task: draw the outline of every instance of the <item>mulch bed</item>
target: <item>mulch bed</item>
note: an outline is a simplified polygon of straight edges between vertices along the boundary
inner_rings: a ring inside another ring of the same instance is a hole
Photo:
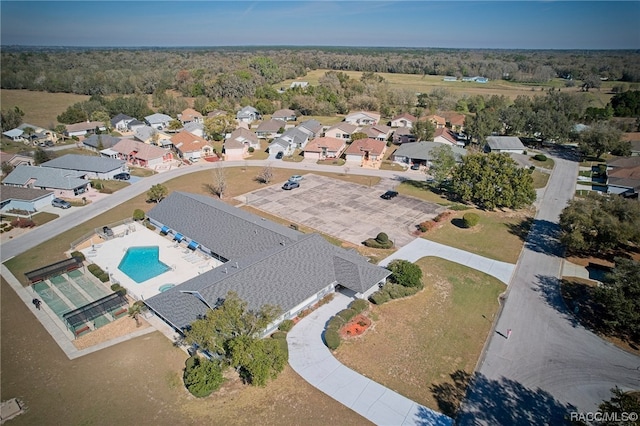
[[[357,315],[340,329],[340,334],[341,338],[346,339],[359,336],[361,335],[371,326],[372,322],[369,318],[362,314]]]

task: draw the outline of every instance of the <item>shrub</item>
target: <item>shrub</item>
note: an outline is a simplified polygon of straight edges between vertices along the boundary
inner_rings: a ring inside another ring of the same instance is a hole
[[[530,173],[534,173],[532,172],[535,171],[535,166],[530,166],[529,169]]]
[[[7,226],[4,230],[6,231],[4,232],[8,232],[12,230],[13,228],[13,226]]]
[[[327,329],[324,334],[324,339],[327,346],[330,350],[334,350],[338,348],[341,342],[341,340],[338,331],[333,329]]]
[[[253,153],[255,150],[255,148],[253,147],[249,147],[248,150],[249,153]]]
[[[88,271],[95,275],[95,272],[99,270],[100,272],[101,270],[101,268],[97,265],[92,263],[87,266]]]
[[[422,232],[426,232],[432,229],[436,226],[436,223],[432,221],[424,221],[418,225],[418,229]]]
[[[387,291],[379,290],[371,295],[371,298],[370,296],[371,301],[377,305],[380,305],[387,302],[391,300],[391,298],[388,292]]]
[[[287,319],[279,323],[278,330],[285,332],[285,333],[291,330],[295,324],[293,320]]]
[[[390,299],[397,299],[413,295],[420,289],[416,287],[407,287],[397,284],[390,283],[386,285],[389,287],[386,290],[389,295]]]
[[[374,248],[378,248],[387,249],[393,247],[393,242],[389,240],[387,233],[380,232],[375,238],[370,238],[364,241],[363,244],[368,247]]]
[[[369,308],[369,302],[366,300],[362,299],[358,299],[356,300],[355,300],[349,304],[349,308],[355,311],[357,315],[358,314],[361,313],[365,311]]]
[[[464,225],[466,228],[470,228],[478,224],[479,220],[480,219],[478,215],[474,213],[467,213],[463,215],[463,219]]]
[[[145,212],[141,209],[135,209],[133,213],[133,219],[137,221],[141,221],[145,219]]]
[[[220,387],[224,380],[220,363],[214,361],[204,360],[195,355],[187,359],[183,380],[188,391],[196,397],[200,398],[208,396]]]
[[[35,222],[29,219],[20,218],[12,220],[11,222],[11,226],[15,228],[15,227],[20,228],[30,228],[35,226]]]
[[[156,227],[152,224],[151,223],[147,223],[146,226],[146,228],[150,230],[155,231]]]
[[[326,304],[333,300],[333,299],[335,295],[334,293],[330,293],[326,295],[317,303],[317,305],[318,307]]]
[[[392,273],[390,279],[395,283],[407,287],[411,287],[422,288],[422,271],[419,266],[406,260],[400,259],[396,259],[389,263],[387,267]]]
[[[337,316],[332,317],[328,322],[326,328],[329,329],[339,330],[345,323],[344,319],[342,317],[335,315]]]
[[[108,274],[105,272],[103,272],[103,273],[96,276],[101,282],[108,282],[110,278]],[[124,293],[117,291],[122,295],[126,294],[126,289],[125,289],[121,287],[122,290],[124,290]]]
[[[284,331],[275,331],[271,336],[272,338],[277,339],[286,339],[287,333]]]
[[[547,160],[547,159],[546,155],[542,154],[537,154],[533,156],[533,160],[534,159],[537,161],[543,162]]]
[[[384,244],[390,241],[387,234],[383,232],[382,232],[378,234],[375,239],[378,243],[383,244]]]
[[[79,251],[74,251],[71,253],[71,257],[74,258],[79,258],[83,260],[83,261],[86,260],[86,259],[83,253]]]
[[[454,204],[454,205],[447,207],[451,210],[458,211],[462,211],[472,209],[473,207],[463,204]]]
[[[345,323],[351,320],[356,315],[356,311],[352,309],[348,308],[337,313],[337,316],[341,317],[344,321]]]

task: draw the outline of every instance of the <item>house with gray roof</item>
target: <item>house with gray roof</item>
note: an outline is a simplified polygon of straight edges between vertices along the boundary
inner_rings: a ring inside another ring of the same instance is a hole
[[[155,129],[162,130],[166,128],[173,119],[171,116],[164,114],[156,113],[145,117],[144,120],[147,124]]]
[[[55,191],[56,196],[65,197],[70,197],[88,192],[91,183],[85,179],[86,173],[82,172],[26,165],[19,165],[3,180],[3,185]]]
[[[355,252],[332,245],[318,234],[303,234],[231,206],[210,197],[174,191],[147,214],[151,222],[167,233],[178,233],[188,241],[196,238],[200,250],[223,261],[223,265],[195,277],[164,292],[145,300],[150,309],[180,333],[193,322],[221,304],[229,291],[233,291],[248,303],[250,309],[258,309],[265,304],[280,306],[282,314],[267,333],[283,320],[295,317],[300,311],[314,304],[327,294],[338,289],[352,296],[366,298],[391,274],[387,269],[374,265]]]
[[[136,119],[125,114],[118,114],[113,117],[110,121],[112,128],[121,131],[128,131],[128,125]]]
[[[270,119],[259,124],[256,130],[256,135],[260,138],[266,138],[270,139],[279,136],[279,131],[285,128],[286,122],[282,120],[278,119]]]
[[[393,153],[393,161],[405,164],[413,164],[428,165],[433,158],[433,151],[437,148],[446,146],[450,147],[455,157],[457,162],[461,162],[463,157],[468,153],[465,148],[444,144],[439,142],[423,141],[417,142],[404,143]]]
[[[93,134],[82,141],[83,147],[88,150],[94,152],[99,152],[105,149],[111,148],[119,142],[121,138],[105,134]]]
[[[50,205],[54,197],[54,192],[49,190],[44,190],[33,188],[28,188],[13,186],[3,186],[0,192],[0,211],[7,212],[14,210],[18,210],[30,212],[36,212]]]
[[[250,106],[246,106],[239,110],[236,115],[236,119],[240,122],[249,123],[261,119],[261,115],[256,108]]]
[[[297,148],[303,149],[309,140],[309,135],[298,128],[292,128],[285,131],[283,134],[272,141],[268,148],[270,154],[282,152],[286,155],[291,155]]]
[[[92,179],[113,179],[113,176],[119,173],[126,172],[128,169],[125,161],[120,159],[92,156],[72,154],[68,154],[41,164],[41,167],[48,167],[62,170],[73,171],[80,173],[84,173],[87,178]]]
[[[303,122],[299,124],[296,128],[308,134],[309,135],[309,139],[313,139],[321,135],[324,127],[320,122],[314,119],[310,119]]]
[[[488,136],[486,139],[485,152],[510,153],[523,153],[526,149],[522,142],[518,137],[508,136]]]

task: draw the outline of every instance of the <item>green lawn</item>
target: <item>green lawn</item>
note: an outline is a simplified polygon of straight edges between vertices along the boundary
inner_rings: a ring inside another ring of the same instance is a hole
[[[454,204],[442,195],[438,194],[432,190],[430,184],[425,181],[419,181],[413,180],[415,181],[406,181],[399,184],[395,189],[401,194],[410,196],[441,205],[446,206]]]
[[[530,159],[531,163],[538,167],[541,167],[549,170],[553,169],[555,164],[554,160],[548,157],[545,161],[539,161],[531,157]]]
[[[498,309],[498,296],[507,289],[500,281],[483,273],[458,264],[434,257],[421,258],[417,263],[422,269],[425,289],[411,297],[372,307],[370,316],[373,320],[374,326],[359,338],[344,341],[336,352],[336,357],[347,366],[417,402],[452,416],[459,398],[464,394],[464,388],[455,388],[451,375],[472,374],[491,328],[493,318]]]
[[[550,175],[546,173],[539,172],[538,170],[534,170],[532,175],[533,179],[533,186],[537,189],[546,187],[547,184],[550,177]]]

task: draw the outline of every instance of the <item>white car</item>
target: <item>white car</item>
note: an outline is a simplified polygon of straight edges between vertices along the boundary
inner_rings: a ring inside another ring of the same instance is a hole
[[[290,182],[299,182],[304,178],[300,175],[292,175],[289,179]]]

